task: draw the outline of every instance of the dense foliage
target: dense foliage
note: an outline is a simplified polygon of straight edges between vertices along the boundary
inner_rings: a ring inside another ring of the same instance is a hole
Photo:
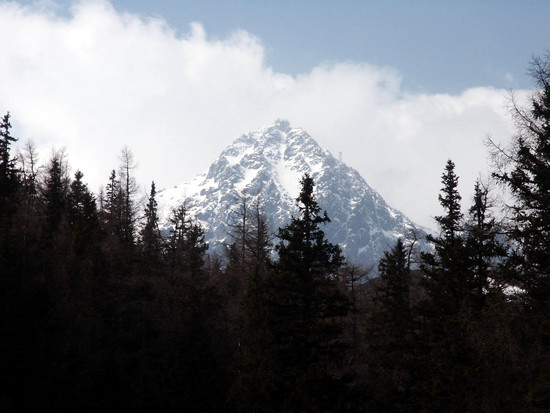
[[[435,218],[441,232],[428,238],[434,249],[419,251],[415,233],[398,240],[380,260],[377,277],[364,277],[367,271],[347,265],[338,246],[328,242],[322,229],[329,217],[315,201],[313,179],[305,174],[297,202],[299,213],[272,238],[260,205],[243,198],[240,211],[236,211],[225,258],[209,256],[203,228],[182,203],[170,213],[170,232],[160,232],[155,183],[140,208],[132,154],[128,148],[122,149],[119,168],[110,172],[103,191],[96,195],[87,188],[82,171],[69,175],[65,153],[55,153],[42,165],[31,142],[15,153],[9,112],[0,121],[0,410],[78,408],[180,409],[187,411],[289,411],[450,412],[533,412],[550,410],[550,57],[534,59],[531,68],[537,87],[529,108],[513,105],[518,132],[510,148],[494,147],[499,159],[492,176],[508,190],[512,200],[508,220],[495,219],[488,186],[476,181],[473,202],[464,215],[454,164],[450,159],[444,168],[439,199],[443,213]]]

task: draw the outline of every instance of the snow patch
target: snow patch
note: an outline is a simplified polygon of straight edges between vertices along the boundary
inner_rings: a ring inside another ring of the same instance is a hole
[[[239,192],[239,193],[243,193],[246,188],[251,184],[253,180],[257,175],[258,171],[255,169],[246,169],[244,173],[244,178],[239,182],[234,185],[235,190]]]

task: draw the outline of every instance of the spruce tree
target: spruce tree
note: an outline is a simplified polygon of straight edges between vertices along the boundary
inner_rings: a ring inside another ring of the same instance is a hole
[[[440,235],[436,237],[429,235],[427,239],[434,244],[434,252],[421,253],[421,284],[424,289],[426,298],[420,302],[418,307],[423,325],[424,344],[430,353],[425,360],[428,379],[422,384],[423,388],[425,407],[429,411],[466,411],[466,395],[469,379],[468,375],[473,359],[466,342],[465,331],[466,327],[463,315],[470,285],[469,260],[464,239],[464,223],[460,205],[461,197],[458,191],[458,178],[454,170],[456,165],[449,159],[442,177],[442,188],[438,199],[445,213],[435,218],[440,227]]]
[[[217,342],[218,328],[216,322],[220,312],[220,297],[215,284],[211,282],[208,271],[205,267],[205,256],[208,246],[204,239],[204,232],[199,222],[191,218],[184,203],[172,211],[170,219],[171,228],[166,248],[166,260],[171,288],[170,295],[176,316],[173,321],[175,330],[173,332],[178,348],[174,373],[175,379],[179,381],[178,395],[190,411],[209,411],[216,410],[212,406],[220,403],[220,399],[225,397],[224,390],[219,387],[223,382],[224,371],[220,367],[221,360],[220,349],[224,348],[225,343]]]
[[[18,172],[16,166],[16,160],[11,155],[10,146],[18,140],[11,135],[11,130],[10,115],[8,111],[3,117],[0,123],[0,217],[7,211],[7,206],[9,201],[9,197],[13,195],[17,187],[18,181]]]
[[[74,179],[70,185],[68,197],[68,214],[69,224],[74,234],[77,249],[83,250],[87,244],[97,241],[99,224],[98,214],[96,202],[94,195],[90,192],[87,186],[83,181],[83,174],[79,169],[75,174]]]
[[[29,381],[27,375],[27,369],[35,372],[33,363],[28,361],[34,356],[33,319],[27,315],[32,312],[27,309],[33,306],[34,297],[27,293],[29,284],[27,280],[33,275],[22,271],[22,265],[27,263],[21,260],[21,252],[13,235],[14,216],[17,212],[18,206],[16,200],[19,188],[18,172],[11,154],[11,145],[17,140],[11,134],[10,112],[0,119],[0,315],[0,366],[0,381],[2,385],[0,392],[0,408],[5,407],[15,409],[13,400],[19,401],[27,389]]]
[[[266,411],[339,411],[344,403],[344,383],[338,375],[346,352],[343,340],[341,318],[349,312],[349,301],[335,280],[344,261],[339,247],[327,241],[320,225],[330,222],[326,213],[322,213],[313,193],[315,181],[307,174],[301,179],[301,191],[297,199],[300,215],[292,218],[290,224],[279,229],[278,236],[280,240],[276,247],[279,257],[272,271],[268,273],[266,279],[256,291],[260,304],[255,318],[249,320],[247,348],[242,351],[248,352],[248,365],[244,366],[239,377],[241,403],[248,408]]]
[[[134,167],[133,159],[130,151],[126,149],[122,151],[120,171],[118,175],[114,169],[110,172],[109,181],[101,198],[100,216],[102,228],[106,236],[103,241],[103,250],[112,264],[111,268],[120,275],[128,274],[136,262],[135,238],[136,234],[136,210],[134,202],[136,187],[134,180],[130,173]]]
[[[409,251],[400,237],[391,250],[385,252],[379,263],[379,273],[378,286],[373,302],[375,307],[369,315],[367,328],[368,336],[368,349],[372,375],[377,378],[373,382],[370,395],[373,400],[373,404],[382,409],[398,412],[415,411],[412,398],[412,388],[414,384],[415,370],[412,363],[414,351],[413,335],[415,330],[410,297],[411,273],[408,259]]]
[[[530,74],[535,82],[536,90],[531,97],[529,107],[523,107],[514,101],[513,112],[517,132],[510,150],[497,148],[506,161],[503,168],[495,172],[494,176],[509,189],[514,200],[511,207],[512,217],[508,234],[515,246],[511,252],[506,268],[510,281],[520,288],[518,296],[524,305],[526,333],[530,335],[529,342],[533,343],[533,347],[527,351],[535,357],[532,363],[534,367],[529,375],[536,378],[529,393],[534,406],[550,408],[550,333],[550,129],[550,51],[545,56],[533,58],[530,69]]]
[[[203,275],[204,259],[208,246],[204,239],[204,231],[198,221],[193,221],[188,213],[185,202],[172,211],[172,215],[169,220],[171,225],[170,234],[167,245],[166,252],[167,263],[172,269],[176,269],[194,277],[200,277]]]
[[[106,187],[105,194],[101,198],[101,204],[100,213],[102,220],[102,224],[105,232],[108,236],[117,238],[120,240],[122,237],[121,231],[122,211],[121,213],[122,207],[120,182],[117,178],[116,170],[112,170],[109,177],[109,181]]]
[[[160,261],[162,250],[162,238],[158,223],[159,219],[157,210],[156,191],[155,183],[152,181],[149,199],[144,211],[144,223],[140,233],[140,243],[141,251],[145,260],[146,267],[154,268]]]
[[[461,197],[458,191],[458,177],[455,173],[455,164],[449,159],[445,167],[445,171],[442,175],[442,188],[439,197],[440,203],[444,210],[445,214],[435,218],[440,228],[440,235],[436,237],[428,235],[428,240],[434,244],[434,252],[421,254],[422,259],[423,279],[423,285],[433,305],[447,315],[456,315],[467,293],[467,262],[465,255],[463,232],[464,228],[463,215],[461,211]]]
[[[544,58],[535,58],[532,63],[531,74],[536,82],[537,90],[531,98],[531,109],[523,108],[517,104],[513,107],[516,122],[517,132],[513,148],[505,154],[511,160],[509,169],[496,172],[494,176],[509,188],[515,201],[512,207],[512,225],[508,235],[519,245],[510,263],[516,267],[515,275],[520,283],[520,287],[526,292],[525,298],[534,305],[548,308],[550,301],[550,231],[550,52]]]
[[[491,279],[495,281],[498,277],[498,267],[506,253],[504,245],[498,239],[502,230],[490,212],[489,189],[477,179],[474,189],[473,203],[469,210],[469,219],[465,226],[466,233],[465,246],[470,263],[469,267],[470,275],[468,280],[469,284],[469,299],[473,313],[478,314],[483,308],[487,295],[492,288]]]
[[[3,117],[0,123],[0,269],[8,264],[6,260],[9,255],[8,248],[9,246],[8,233],[11,229],[12,217],[16,209],[15,194],[19,185],[19,178],[15,159],[11,157],[10,146],[18,140],[11,135],[11,130],[10,115],[8,111]]]
[[[399,344],[404,342],[407,332],[411,327],[410,288],[410,269],[407,260],[407,252],[404,243],[400,237],[394,246],[389,252],[385,252],[383,257],[379,263],[379,275],[383,285],[375,300],[378,304],[378,308],[381,312],[380,316],[384,318],[387,328],[392,330],[390,338]]]
[[[46,177],[42,195],[44,204],[45,223],[45,233],[46,239],[51,239],[61,223],[67,216],[68,208],[68,192],[69,190],[68,179],[64,162],[63,155],[61,152],[53,155],[46,173]]]

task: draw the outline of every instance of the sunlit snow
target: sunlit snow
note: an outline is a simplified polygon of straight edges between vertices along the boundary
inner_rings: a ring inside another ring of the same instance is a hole
[[[159,215],[166,221],[172,208],[185,203],[190,215],[197,217],[206,230],[205,236],[211,247],[209,251],[224,254],[220,247],[228,235],[243,203],[260,202],[272,231],[288,223],[291,215],[297,213],[296,199],[300,191],[300,181],[306,172],[313,177],[316,184],[316,196],[321,208],[327,211],[333,222],[323,228],[330,241],[340,244],[350,262],[372,266],[394,242],[411,228],[417,228],[403,214],[389,207],[377,192],[370,187],[356,171],[335,158],[302,129],[292,128],[288,121],[278,120],[272,125],[242,135],[223,151],[206,172],[191,181],[172,188],[159,191]]]

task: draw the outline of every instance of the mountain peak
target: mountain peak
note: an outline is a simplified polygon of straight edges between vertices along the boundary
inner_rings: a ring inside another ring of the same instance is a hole
[[[189,183],[159,193],[159,205],[165,204],[164,212],[185,200],[189,212],[202,222],[206,230],[206,239],[210,244],[210,251],[223,255],[222,244],[231,238],[227,235],[238,218],[236,213],[245,198],[249,202],[259,201],[273,231],[289,223],[292,214],[297,214],[296,199],[299,194],[301,177],[307,172],[316,182],[315,196],[321,208],[325,210],[332,221],[324,230],[330,242],[341,244],[344,253],[352,263],[372,265],[394,244],[396,239],[415,227],[404,215],[388,206],[379,194],[367,184],[357,171],[341,162],[324,149],[304,130],[291,127],[287,120],[277,119],[273,125],[244,134],[227,147],[211,165],[206,174],[201,174]]]

